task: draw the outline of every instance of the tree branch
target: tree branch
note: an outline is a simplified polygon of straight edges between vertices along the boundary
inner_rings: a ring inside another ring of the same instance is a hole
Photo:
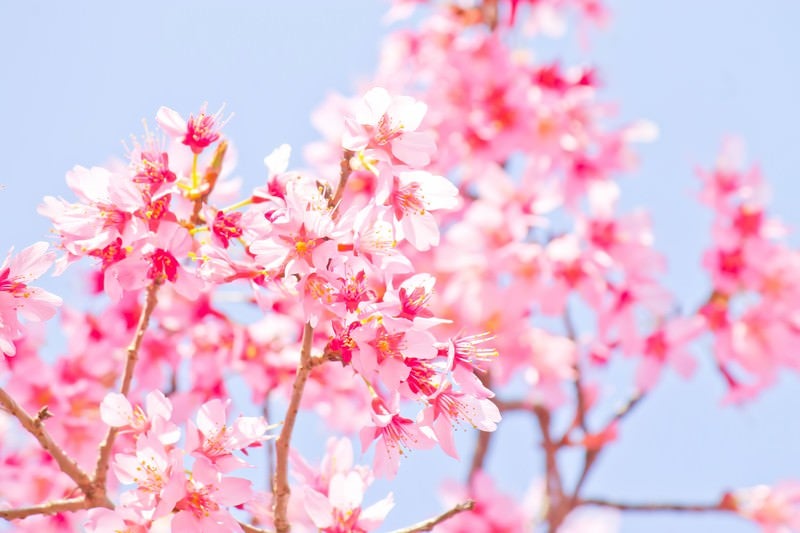
[[[8,520],[21,519],[35,515],[50,515],[65,512],[87,509],[94,506],[85,497],[61,500],[55,500],[41,504],[22,508],[0,510],[0,518]]]
[[[336,211],[338,211],[338,206],[342,198],[347,181],[352,171],[350,164],[350,159],[355,153],[349,150],[344,150],[340,164],[340,172],[339,181],[337,185],[337,188],[333,196],[329,201],[329,207],[333,208]]]
[[[672,512],[729,512],[732,510],[723,506],[720,502],[712,504],[693,504],[671,503],[639,503],[619,502],[596,498],[578,500],[578,505],[588,505],[611,508],[622,511],[645,512],[663,512],[667,511]]]
[[[130,390],[135,367],[138,358],[138,354],[145,332],[148,327],[151,315],[157,304],[157,292],[160,285],[160,281],[154,281],[147,289],[145,304],[141,312],[134,336],[127,350],[126,363],[120,388],[120,393],[127,397]],[[95,483],[104,489],[106,481],[107,472],[114,441],[119,430],[118,428],[110,427],[107,432],[104,439],[100,445],[94,476]]]
[[[274,520],[277,533],[288,533],[291,528],[287,515],[289,499],[291,492],[288,479],[288,465],[290,446],[290,442],[305,384],[312,368],[310,355],[313,335],[313,329],[307,322],[304,327],[300,360],[287,412],[281,432],[276,442],[276,470],[273,485],[273,491],[275,500],[274,509]]]
[[[273,533],[268,530],[263,529],[246,523],[241,521],[237,521],[239,525],[245,533]]]
[[[43,423],[44,414],[46,410],[41,410],[40,415],[35,418],[31,417],[24,408],[19,405],[4,389],[0,387],[0,405],[19,421],[26,431],[32,435],[57,463],[61,471],[71,478],[87,497],[92,497],[95,492],[92,481],[89,477],[72,458],[68,456],[60,446],[54,442],[52,438],[46,430]]]
[[[417,533],[431,531],[433,527],[462,512],[472,510],[474,506],[474,502],[472,500],[468,500],[458,504],[442,514],[406,528],[396,530],[391,533]]]
[[[603,448],[595,449],[586,448],[584,456],[584,464],[579,478],[575,486],[571,497],[573,507],[579,498],[580,492],[584,485]],[[618,423],[634,410],[634,409],[645,396],[641,394],[637,394],[630,399],[620,410],[618,410],[605,427],[608,428],[611,424]]]
[[[548,508],[547,517],[550,533],[557,531],[563,521],[570,510],[569,503],[565,501],[561,475],[558,466],[556,454],[559,448],[558,444],[554,442],[550,429],[551,414],[546,408],[536,405],[534,411],[543,439],[542,446],[545,453],[545,464]]]

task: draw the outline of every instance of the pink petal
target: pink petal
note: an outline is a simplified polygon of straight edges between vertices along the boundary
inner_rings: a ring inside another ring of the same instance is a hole
[[[163,130],[171,137],[179,137],[185,135],[187,130],[187,123],[178,112],[168,107],[162,106],[159,109],[156,115],[156,121]]]

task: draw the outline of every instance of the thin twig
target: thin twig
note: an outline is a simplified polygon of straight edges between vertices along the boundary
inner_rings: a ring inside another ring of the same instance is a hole
[[[586,420],[586,412],[587,408],[586,401],[583,389],[582,378],[582,372],[579,357],[579,353],[576,349],[575,376],[573,380],[577,405],[575,419],[584,433],[588,432]],[[577,343],[577,335],[576,330],[569,308],[565,309],[563,317],[565,330],[568,338],[574,343]]]
[[[641,401],[646,395],[639,393],[630,398],[627,403],[623,406],[615,413],[613,417],[606,426],[608,426],[615,422],[619,422],[631,413],[634,409]]]
[[[355,153],[349,150],[344,150],[340,165],[340,173],[339,180],[336,191],[329,201],[329,207],[333,208],[336,212],[338,210],[338,206],[342,198],[347,181],[352,171],[350,164],[350,160]],[[335,218],[336,213],[335,211],[334,215]]]
[[[341,361],[341,357],[338,353],[334,352],[327,352],[327,351],[319,356],[311,357],[310,362],[311,367],[315,368],[329,362],[337,361]]]
[[[313,333],[313,329],[307,322],[304,327],[301,352],[295,380],[292,389],[292,393],[284,422],[279,436],[276,442],[276,470],[273,483],[273,491],[275,500],[274,509],[274,520],[277,533],[287,533],[291,528],[287,515],[289,499],[291,492],[288,479],[288,466],[290,446],[290,442],[305,384],[311,369],[311,349]]]
[[[532,412],[534,408],[534,404],[532,402],[525,400],[505,400],[494,398],[493,401],[501,412],[518,411],[527,411]]]
[[[471,482],[474,478],[478,471],[482,469],[487,455],[493,433],[494,432],[479,431],[471,462],[468,478],[468,482]]]
[[[579,500],[580,492],[585,484],[591,471],[603,449],[603,448],[592,449],[587,447],[584,454],[584,464],[571,496],[572,505],[575,506],[577,501]],[[637,394],[630,399],[622,408],[617,411],[605,427],[607,428],[614,424],[619,422],[632,412],[643,398],[643,394]]]
[[[71,478],[87,497],[92,497],[96,492],[90,478],[70,456],[56,443],[45,429],[42,418],[38,416],[34,418],[9,395],[4,389],[0,387],[0,405],[20,422],[24,429],[36,439],[44,450],[48,452],[58,465],[61,471]]]
[[[641,503],[619,502],[596,498],[582,499],[578,501],[578,505],[590,505],[611,508],[623,511],[645,512],[649,511],[662,512],[668,511],[673,512],[728,512],[732,510],[723,506],[720,502],[712,504],[693,504],[671,503]]]
[[[534,411],[543,439],[542,446],[545,453],[545,464],[548,508],[547,517],[550,532],[556,532],[570,510],[565,501],[562,480],[557,461],[556,454],[559,448],[553,439],[550,429],[551,416],[549,411],[542,406],[535,406]]]
[[[254,526],[241,521],[237,521],[239,525],[245,533],[272,533],[271,531]]]
[[[50,515],[65,512],[87,509],[93,506],[85,497],[61,500],[55,500],[41,504],[27,507],[0,510],[0,518],[8,520],[21,519],[35,515]]]
[[[141,312],[134,336],[127,350],[126,363],[120,388],[120,393],[127,397],[130,390],[135,367],[138,358],[138,354],[145,332],[148,327],[151,315],[157,304],[157,292],[160,285],[160,281],[154,281],[147,289],[145,304]],[[105,487],[106,477],[113,444],[119,429],[110,426],[99,448],[98,458],[95,469],[94,476],[95,483],[101,487]]]
[[[442,514],[406,528],[396,530],[391,533],[418,533],[430,531],[437,525],[454,516],[459,513],[472,510],[474,506],[474,502],[472,500],[468,500],[458,504]]]

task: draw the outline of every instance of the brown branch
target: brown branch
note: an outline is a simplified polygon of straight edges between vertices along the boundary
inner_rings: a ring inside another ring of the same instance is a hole
[[[315,368],[324,364],[328,362],[338,361],[342,360],[340,355],[336,352],[331,352],[327,351],[319,356],[311,357],[310,362],[311,367]]]
[[[474,502],[472,500],[468,500],[458,504],[440,515],[411,526],[393,531],[392,533],[417,533],[430,531],[437,525],[454,516],[459,513],[472,510],[474,506]]]
[[[245,533],[272,533],[271,531],[254,526],[241,521],[237,521],[239,525]]]
[[[355,153],[349,150],[344,150],[340,165],[340,174],[337,188],[333,196],[329,200],[329,206],[335,210],[338,210],[338,206],[342,198],[347,181],[352,171],[350,164],[350,160]]]
[[[523,400],[505,400],[494,398],[493,401],[501,412],[516,411],[527,411],[532,412],[535,407],[534,404],[529,401]]]
[[[126,363],[120,388],[120,393],[127,397],[131,386],[135,366],[138,359],[138,354],[145,332],[148,327],[151,315],[157,304],[157,292],[161,282],[156,280],[147,289],[145,304],[141,311],[135,334],[127,350]],[[98,458],[95,469],[94,476],[95,483],[104,490],[109,462],[113,445],[119,428],[110,427],[107,432],[99,448]]]
[[[487,455],[493,433],[494,432],[478,431],[477,441],[474,450],[468,476],[468,482],[471,482],[478,471],[482,469]]]
[[[61,500],[54,500],[42,504],[26,507],[0,510],[0,518],[8,520],[22,519],[34,515],[50,515],[65,512],[87,509],[94,506],[85,498],[77,498]]]
[[[618,502],[596,498],[582,499],[578,501],[578,505],[588,505],[611,508],[622,511],[645,512],[668,512],[730,512],[732,509],[724,507],[721,502],[710,504],[692,504],[670,503],[638,503]]]
[[[295,380],[292,389],[292,393],[283,426],[276,442],[276,470],[273,482],[274,504],[274,520],[277,533],[288,533],[291,528],[287,515],[289,499],[291,492],[288,479],[288,466],[291,436],[295,423],[304,387],[311,370],[311,349],[313,333],[313,329],[307,322],[304,327],[301,352]]]
[[[534,411],[543,439],[542,446],[545,453],[545,461],[547,496],[548,507],[547,518],[550,533],[557,531],[571,509],[568,501],[565,501],[561,475],[559,469],[556,455],[559,448],[558,444],[554,442],[550,429],[551,414],[546,408],[536,405]]]
[[[0,387],[0,405],[20,422],[24,429],[36,439],[44,450],[48,452],[58,465],[61,471],[71,478],[87,497],[92,497],[96,492],[90,478],[80,467],[75,460],[68,456],[64,450],[55,442],[46,430],[43,423],[43,413],[46,413],[46,409],[40,410],[36,418],[31,417],[24,408],[19,405],[4,389]]]
[[[577,505],[581,491],[591,471],[603,449],[604,448],[593,449],[587,447],[584,454],[584,464],[571,496],[572,506]],[[607,428],[612,424],[619,422],[632,412],[643,398],[643,394],[637,394],[630,399],[622,408],[618,410],[605,427]]]
[[[635,395],[628,400],[628,402],[617,411],[611,420],[606,426],[616,422],[620,421],[630,414],[634,409],[641,401],[646,395],[640,393]]]
[[[585,433],[588,432],[586,420],[586,415],[587,407],[582,382],[582,373],[579,358],[579,353],[576,348],[576,359],[574,367],[575,373],[575,377],[573,381],[577,405],[575,417],[577,424]],[[567,336],[573,343],[577,343],[577,335],[575,326],[568,308],[564,312],[563,320]]]

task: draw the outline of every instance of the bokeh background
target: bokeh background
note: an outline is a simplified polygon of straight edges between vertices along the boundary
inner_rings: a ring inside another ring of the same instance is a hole
[[[237,173],[249,188],[265,180],[264,156],[284,141],[294,147],[293,165],[302,166],[301,147],[317,138],[308,117],[330,90],[352,95],[375,68],[380,40],[390,29],[380,21],[389,4],[380,1],[236,2],[189,1],[59,2],[0,0],[0,253],[47,238],[48,223],[34,212],[44,194],[70,196],[63,174],[75,164],[91,166],[125,154],[121,142],[142,132],[141,119],[152,120],[158,107],[165,104],[187,115],[207,100],[213,110],[223,103],[234,116],[224,129],[238,150]],[[711,165],[725,135],[739,134],[773,186],[772,212],[796,229],[800,223],[800,137],[797,132],[800,119],[799,3],[788,0],[675,0],[668,2],[610,0],[612,19],[607,29],[589,32],[587,47],[574,37],[542,44],[534,53],[598,66],[604,98],[618,103],[621,119],[650,118],[661,127],[660,141],[640,147],[641,165],[634,177],[623,179],[624,206],[648,206],[654,216],[657,245],[669,257],[668,283],[687,307],[700,303],[707,285],[698,260],[707,241],[709,217],[693,200],[697,187],[694,168]],[[700,351],[700,372],[688,383],[671,374],[622,426],[622,440],[602,456],[588,483],[586,494],[636,501],[712,502],[722,490],[800,477],[800,387],[796,376],[783,376],[780,385],[744,407],[720,406],[724,386]],[[404,462],[393,487],[397,503],[384,529],[406,525],[440,511],[437,495],[442,479],[463,479],[467,467],[436,452],[416,452]],[[497,436],[488,465],[503,490],[520,495],[542,471],[537,435],[528,418],[509,416]],[[732,516],[625,515],[623,533],[711,532],[745,533],[757,528]],[[306,418],[295,439],[300,450],[315,459],[323,452],[326,433]],[[69,275],[42,282],[79,306],[80,278]],[[381,498],[390,485],[381,482],[368,493],[368,502]],[[466,458],[474,435],[463,434],[459,444]],[[578,465],[566,457],[564,469],[574,472]],[[58,353],[57,334],[47,349]]]

